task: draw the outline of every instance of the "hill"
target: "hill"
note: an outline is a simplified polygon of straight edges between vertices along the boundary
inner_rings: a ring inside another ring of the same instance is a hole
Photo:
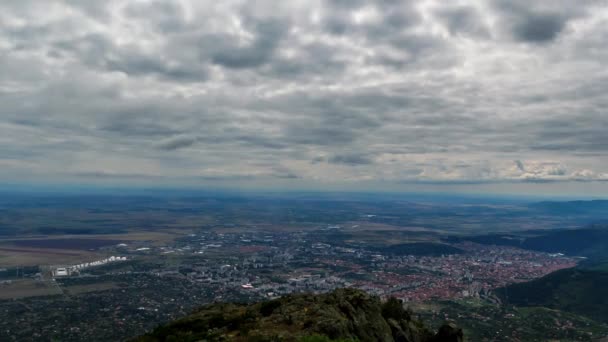
[[[414,304],[413,308],[419,317],[429,324],[440,324],[447,320],[455,322],[462,329],[468,341],[492,341],[496,342],[531,341],[597,341],[599,337],[608,336],[608,324],[601,323],[584,316],[553,309],[541,307],[520,307],[509,305],[502,305],[481,299],[470,298],[446,300]]]
[[[521,306],[540,306],[583,315],[602,322],[608,322],[608,263],[584,268],[579,267],[557,271],[539,279],[530,282],[514,284],[495,291],[502,301],[511,304]]]
[[[551,253],[563,253],[570,256],[582,256],[599,261],[604,259],[608,259],[608,226],[604,225],[593,225],[586,228],[575,229],[553,230],[549,231],[541,230],[535,230],[527,231],[516,234],[497,234],[481,235],[465,237],[451,237],[446,240],[449,242],[459,242],[464,240],[482,244],[486,244],[518,247],[520,248]]]
[[[352,289],[339,289],[330,293],[317,295],[309,294],[296,294],[269,301],[252,304],[217,303],[205,306],[188,316],[156,329],[150,333],[134,340],[140,342],[175,341],[285,341],[319,342],[324,341],[348,341],[453,342],[462,341],[462,330],[452,325],[443,325],[435,335],[421,322],[413,319],[399,300],[393,298],[385,302],[360,290]]]
[[[597,225],[589,228],[581,229],[553,231],[543,235],[528,238],[523,242],[522,247],[528,249],[554,253],[563,253],[573,256],[583,256],[593,258],[604,258],[608,256],[608,227]]]

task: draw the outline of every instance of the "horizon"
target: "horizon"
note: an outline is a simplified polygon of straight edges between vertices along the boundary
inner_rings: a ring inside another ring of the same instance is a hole
[[[168,186],[164,185],[154,186],[129,186],[78,184],[0,184],[0,195],[34,195],[57,196],[138,196],[161,197],[171,196],[182,197],[253,197],[257,196],[273,198],[286,196],[296,198],[300,196],[312,196],[318,198],[341,200],[358,200],[375,198],[385,200],[405,200],[413,202],[460,202],[464,204],[480,203],[519,202],[523,203],[532,202],[607,201],[608,197],[604,195],[578,194],[568,194],[560,193],[556,194],[513,192],[492,192],[442,191],[441,187],[435,190],[424,188],[416,190],[389,190],[341,188],[328,189],[319,187],[310,188],[296,188],[282,187],[276,188],[201,186]]]

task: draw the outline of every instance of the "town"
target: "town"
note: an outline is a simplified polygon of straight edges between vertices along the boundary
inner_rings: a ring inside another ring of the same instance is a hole
[[[294,292],[325,292],[342,287],[355,287],[385,298],[393,296],[412,304],[444,299],[475,298],[491,302],[499,302],[493,291],[511,283],[529,281],[560,269],[573,267],[580,261],[576,258],[503,246],[483,245],[466,242],[452,244],[434,243],[443,248],[447,246],[454,249],[424,250],[408,253],[364,244],[352,245],[339,238],[341,227],[329,226],[315,231],[266,232],[241,230],[237,232],[216,232],[208,226],[163,245],[142,242],[122,243],[101,249],[108,257],[98,260],[83,260],[80,264],[33,268],[24,274],[40,286],[50,286],[49,296],[23,298],[18,301],[0,301],[0,315],[19,316],[17,320],[0,320],[0,337],[8,342],[26,336],[53,336],[67,340],[89,336],[117,339],[142,333],[163,322],[179,317],[206,303],[221,301],[250,301],[275,298]],[[28,331],[20,329],[20,322],[34,322]],[[54,309],[71,313],[71,315],[53,315]],[[67,326],[69,329],[55,330],[54,326]],[[68,317],[80,317],[72,321]]]
[[[175,276],[191,282],[205,284],[219,284],[253,297],[273,297],[299,291],[322,292],[339,287],[356,287],[384,297],[393,296],[413,302],[435,299],[447,299],[463,297],[477,297],[491,294],[492,290],[516,282],[529,281],[560,269],[574,267],[578,259],[556,254],[541,253],[510,247],[479,245],[471,242],[454,245],[465,252],[458,254],[427,256],[382,254],[375,250],[338,246],[316,240],[317,233],[299,233],[227,234],[205,233],[191,235],[174,246],[142,249],[138,248],[130,252],[161,255],[202,256],[201,260],[186,262],[172,268],[153,269],[148,272],[161,276]]]

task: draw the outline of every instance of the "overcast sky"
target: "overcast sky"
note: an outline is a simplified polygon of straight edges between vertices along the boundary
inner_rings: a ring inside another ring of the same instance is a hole
[[[537,0],[437,1],[390,0],[190,1],[119,1],[77,0],[55,1],[1,0],[0,5],[0,182],[217,185],[230,184],[237,186],[380,188],[386,189],[463,188],[561,189],[570,193],[608,190],[608,1]]]

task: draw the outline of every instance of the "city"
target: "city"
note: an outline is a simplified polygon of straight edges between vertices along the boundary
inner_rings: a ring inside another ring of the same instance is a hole
[[[26,298],[16,301],[0,301],[0,312],[6,316],[19,316],[17,320],[4,319],[0,325],[0,336],[5,340],[21,340],[27,336],[53,336],[67,340],[89,335],[98,337],[102,330],[108,339],[140,334],[165,321],[176,318],[205,303],[220,301],[250,301],[276,298],[291,293],[302,292],[323,293],[337,288],[354,287],[385,298],[393,296],[412,304],[463,298],[478,298],[491,302],[499,302],[493,291],[512,283],[529,281],[558,270],[576,266],[580,259],[504,246],[483,245],[466,242],[452,245],[458,253],[444,254],[433,251],[425,255],[383,253],[371,246],[355,247],[329,243],[326,238],[340,232],[341,227],[325,227],[318,231],[213,233],[214,227],[206,227],[176,239],[173,243],[160,246],[140,242],[103,247],[103,253],[112,256],[101,261],[83,263],[75,266],[63,265],[31,271],[32,280],[42,286],[51,286],[57,291],[51,296]],[[33,331],[25,331],[20,328],[23,321],[29,321]],[[60,311],[62,316],[51,314]],[[116,326],[112,331],[107,326]]]

